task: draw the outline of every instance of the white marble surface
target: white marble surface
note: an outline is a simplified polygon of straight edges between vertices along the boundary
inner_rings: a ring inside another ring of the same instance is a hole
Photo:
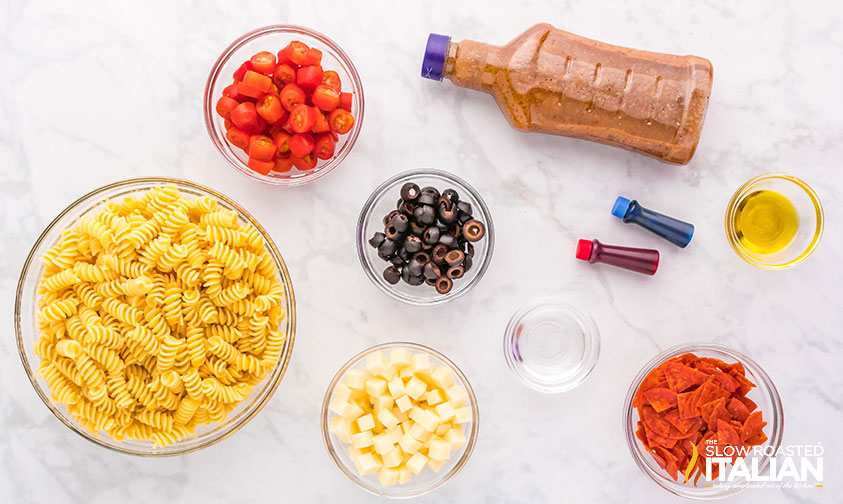
[[[631,378],[659,350],[685,341],[716,342],[736,347],[761,363],[777,384],[785,409],[785,443],[824,443],[826,479],[823,489],[747,491],[727,502],[769,503],[840,502],[843,491],[843,400],[841,310],[843,116],[839,96],[843,78],[841,4],[833,1],[641,2],[595,0],[484,2],[299,2],[79,2],[0,1],[0,295],[3,336],[0,345],[0,502],[374,502],[334,468],[321,443],[318,421],[322,393],[337,368],[351,355],[372,344],[405,338],[431,345],[452,357],[472,380],[481,404],[481,433],[473,458],[455,481],[420,502],[676,502],[641,474],[628,453],[621,428],[621,405]],[[46,223],[72,199],[107,181],[152,174],[185,177],[223,191],[246,206],[267,227],[286,259],[297,291],[299,324],[291,368],[264,411],[235,436],[202,452],[178,458],[148,460],[119,455],[92,445],[60,425],[31,390],[16,354],[12,322],[14,288],[25,254]],[[714,89],[702,140],[692,164],[679,168],[599,145],[511,131],[489,97],[419,78],[420,59],[428,31],[502,44],[539,20],[600,40],[659,51],[698,54],[712,59],[715,69]],[[366,101],[364,128],[354,151],[336,172],[312,185],[292,190],[263,186],[234,172],[214,150],[201,121],[202,91],[209,68],[224,46],[248,29],[277,22],[307,25],[330,35],[351,55],[363,79]],[[495,257],[485,279],[468,295],[443,307],[417,308],[393,302],[371,285],[358,264],[353,241],[357,213],[371,190],[389,175],[418,166],[451,170],[474,184],[490,205],[498,235]],[[816,253],[805,263],[785,273],[762,271],[743,263],[727,246],[722,227],[724,208],[733,191],[748,178],[766,171],[786,171],[810,181],[826,205],[826,233]],[[597,367],[581,388],[563,395],[542,395],[524,388],[505,367],[500,342],[509,315],[527,298],[556,293],[577,297],[598,322],[603,346]],[[610,217],[608,207],[619,192],[696,223],[697,234],[688,250],[680,250]],[[661,248],[662,268],[654,279],[574,261],[576,238]]]

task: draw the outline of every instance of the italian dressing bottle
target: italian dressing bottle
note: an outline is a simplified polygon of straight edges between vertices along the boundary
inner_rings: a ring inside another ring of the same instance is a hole
[[[468,40],[453,43],[448,36],[433,34],[429,36],[422,66],[422,76],[434,80],[450,79],[455,85],[492,94],[513,128],[520,130],[553,134],[589,140],[648,155],[669,163],[685,164],[689,162],[698,144],[712,84],[713,70],[710,61],[700,57],[671,55],[624,48],[584,38],[555,28],[548,24],[537,24],[504,46],[496,46]]]

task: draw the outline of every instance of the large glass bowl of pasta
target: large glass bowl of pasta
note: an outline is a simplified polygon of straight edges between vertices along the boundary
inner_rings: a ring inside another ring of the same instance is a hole
[[[72,203],[46,227],[26,259],[17,288],[15,310],[16,339],[21,360],[34,389],[53,414],[76,433],[99,445],[122,453],[145,456],[171,456],[199,450],[230,436],[257,414],[277,388],[289,363],[295,334],[295,302],[291,281],[283,259],[263,228],[241,206],[219,193],[195,183],[167,178],[142,178],[117,182],[94,190]]]

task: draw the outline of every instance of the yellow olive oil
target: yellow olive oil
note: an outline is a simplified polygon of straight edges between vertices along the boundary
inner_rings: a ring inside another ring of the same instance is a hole
[[[796,234],[799,223],[798,214],[793,204],[784,196],[778,192],[767,190],[759,190],[749,194],[740,202],[736,211],[733,224],[742,245],[747,249],[758,254],[773,254],[782,250],[788,246]]]

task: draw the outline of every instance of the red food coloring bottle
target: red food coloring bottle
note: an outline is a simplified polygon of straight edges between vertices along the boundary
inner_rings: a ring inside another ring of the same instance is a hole
[[[659,251],[652,249],[647,249],[606,245],[602,244],[596,239],[590,241],[582,239],[577,243],[576,258],[593,264],[599,262],[653,276],[657,270],[659,262]]]

